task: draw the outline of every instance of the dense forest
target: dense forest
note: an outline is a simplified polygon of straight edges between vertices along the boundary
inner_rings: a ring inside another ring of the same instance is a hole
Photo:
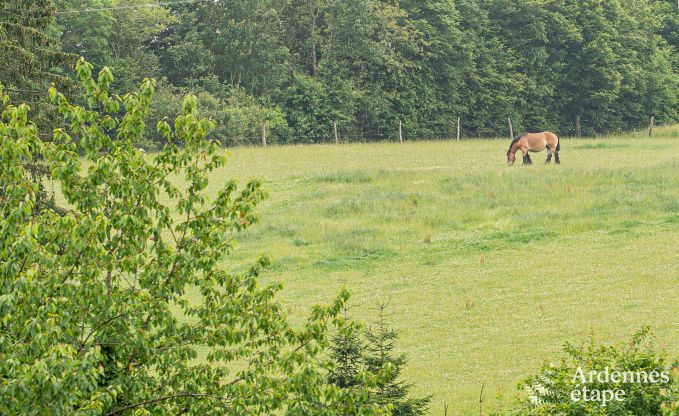
[[[156,2],[145,0],[75,0],[4,2],[0,43],[16,45],[4,51],[4,64],[29,74],[30,88],[4,68],[0,80],[11,91],[33,91],[40,81],[47,85],[66,72],[60,66],[82,55],[97,68],[112,67],[117,92],[131,91],[147,76],[159,80],[149,125],[180,110],[181,98],[188,92],[198,95],[200,112],[218,122],[213,136],[228,145],[258,142],[264,123],[269,142],[282,144],[331,141],[335,122],[343,141],[396,138],[399,121],[403,123],[405,139],[441,138],[454,136],[459,116],[464,137],[505,136],[509,116],[516,130],[550,129],[561,135],[575,134],[575,119],[580,116],[584,135],[645,127],[651,115],[661,124],[679,120],[679,13],[674,0],[203,0]],[[14,32],[34,37],[32,44],[11,39]],[[153,147],[162,137],[149,130],[146,145]]]

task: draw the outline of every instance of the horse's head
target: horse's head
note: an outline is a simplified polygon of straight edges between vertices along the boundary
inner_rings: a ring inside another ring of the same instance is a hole
[[[515,162],[516,158],[516,149],[514,149],[515,144],[517,144],[520,139],[526,134],[524,133],[514,138],[510,144],[509,148],[507,152],[507,165],[511,165]]]

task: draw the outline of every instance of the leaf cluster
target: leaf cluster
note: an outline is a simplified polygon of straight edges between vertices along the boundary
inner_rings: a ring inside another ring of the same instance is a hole
[[[237,233],[258,221],[256,207],[266,195],[260,180],[253,180],[242,186],[228,179],[213,188],[207,174],[224,166],[225,159],[217,143],[206,138],[215,122],[198,116],[196,96],[187,96],[174,122],[161,120],[156,127],[166,140],[162,149],[151,157],[133,145],[143,136],[156,82],[146,78],[137,92],[119,96],[112,93],[113,75],[106,67],[94,78],[91,65],[81,59],[75,67],[85,95],[80,106],[72,103],[54,87],[49,94],[62,119],[49,142],[42,140],[30,119],[28,106],[5,104],[0,121],[0,159],[3,165],[0,185],[0,414],[81,414],[104,415],[141,414],[247,414],[334,415],[337,408],[352,405],[362,414],[382,414],[386,408],[363,400],[363,392],[346,391],[326,381],[328,365],[322,355],[329,344],[329,329],[346,325],[340,313],[349,295],[344,291],[328,306],[316,306],[304,325],[291,326],[282,305],[275,299],[279,284],[261,285],[259,277],[269,260],[264,257],[242,274],[229,271],[225,266]],[[62,214],[36,206],[38,185],[26,172],[26,164],[41,157],[63,197],[66,212]],[[197,302],[186,301],[189,292],[200,298]]]

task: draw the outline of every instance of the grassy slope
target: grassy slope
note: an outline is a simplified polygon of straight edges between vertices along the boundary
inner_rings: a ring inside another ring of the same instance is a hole
[[[311,304],[328,302],[343,284],[352,291],[353,317],[371,321],[377,301],[390,301],[391,324],[400,332],[400,347],[411,357],[404,376],[417,384],[417,391],[434,394],[432,413],[442,414],[443,403],[449,403],[453,414],[478,413],[478,393],[483,382],[489,406],[496,405],[496,395],[514,396],[516,382],[534,371],[544,359],[558,359],[562,343],[594,333],[602,339],[616,340],[649,323],[672,353],[679,354],[677,319],[679,299],[679,130],[665,130],[663,135],[650,140],[642,136],[588,140],[563,140],[561,167],[542,165],[545,153],[533,156],[533,167],[505,166],[506,141],[479,141],[254,148],[234,149],[227,169],[215,173],[214,187],[220,185],[219,177],[266,177],[271,196],[262,207],[262,222],[242,235],[233,262],[239,266],[265,252],[275,259],[267,278],[282,281],[286,287],[281,295],[296,320],[304,315]]]

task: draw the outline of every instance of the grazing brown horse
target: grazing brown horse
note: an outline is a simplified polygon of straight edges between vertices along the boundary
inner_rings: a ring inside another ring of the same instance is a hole
[[[508,165],[512,165],[516,159],[516,152],[520,150],[523,155],[523,165],[533,164],[528,153],[529,152],[542,152],[546,147],[548,155],[545,163],[550,163],[553,153],[556,164],[560,164],[559,154],[560,148],[560,140],[553,132],[526,133],[524,132],[513,140],[510,145],[507,155],[507,161]]]

